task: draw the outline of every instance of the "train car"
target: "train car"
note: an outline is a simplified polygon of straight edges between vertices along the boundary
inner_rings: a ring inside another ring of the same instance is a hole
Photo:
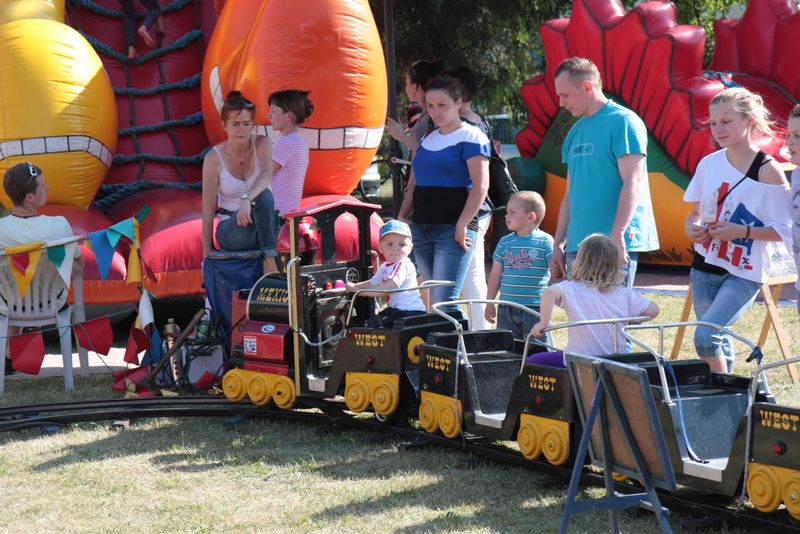
[[[298,397],[330,398],[343,394],[348,410],[361,413],[371,408],[378,418],[385,420],[401,414],[415,414],[417,410],[419,346],[431,332],[452,330],[450,322],[433,313],[398,320],[390,330],[360,326],[375,314],[374,299],[345,294],[345,282],[358,282],[371,277],[377,265],[378,255],[371,250],[370,217],[381,206],[345,199],[332,203],[312,206],[286,214],[290,225],[290,252],[284,276],[273,274],[262,277],[253,288],[235,293],[233,300],[234,318],[243,314],[247,317],[232,335],[232,357],[223,381],[223,391],[230,400],[238,401],[248,396],[256,404],[265,405],[271,402],[282,408],[293,408]],[[337,257],[335,234],[339,217],[355,217],[359,230],[358,251],[345,258]],[[300,252],[299,224],[308,224],[309,217],[314,220],[322,239],[318,259]]]

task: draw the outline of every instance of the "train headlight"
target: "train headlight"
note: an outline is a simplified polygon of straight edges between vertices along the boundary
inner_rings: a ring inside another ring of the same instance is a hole
[[[781,455],[785,454],[787,450],[787,446],[785,442],[781,441],[776,441],[776,442],[772,444],[772,449],[775,454]]]

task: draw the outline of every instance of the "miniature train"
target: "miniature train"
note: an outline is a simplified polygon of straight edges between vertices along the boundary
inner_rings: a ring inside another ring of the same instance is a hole
[[[516,440],[522,455],[531,460],[542,458],[555,466],[574,462],[581,431],[581,419],[568,369],[526,363],[528,355],[550,349],[534,341],[527,346],[504,330],[472,331],[443,313],[432,313],[398,320],[391,329],[360,326],[376,313],[373,299],[344,294],[344,281],[357,282],[372,276],[378,256],[371,250],[369,218],[380,206],[345,200],[323,206],[314,206],[288,214],[290,229],[290,252],[284,276],[263,276],[253,288],[234,293],[231,316],[247,318],[232,333],[232,353],[223,382],[224,395],[233,402],[248,397],[256,404],[289,409],[304,400],[343,397],[348,410],[358,413],[371,410],[382,422],[414,417],[425,431],[455,438],[465,435],[497,440]],[[800,521],[800,409],[777,405],[762,382],[745,377],[712,373],[704,360],[672,361],[672,378],[667,379],[668,364],[659,352],[641,344],[646,350],[603,358],[646,370],[670,461],[678,484],[719,495],[734,496],[745,487],[752,505],[761,512],[773,512],[783,503],[791,517]],[[356,217],[360,231],[357,256],[340,260],[336,258],[335,222],[340,216]],[[322,239],[318,259],[300,253],[299,221],[315,218]]]

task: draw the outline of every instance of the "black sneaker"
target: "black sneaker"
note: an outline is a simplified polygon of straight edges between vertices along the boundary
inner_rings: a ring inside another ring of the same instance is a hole
[[[9,375],[13,374],[17,372],[13,367],[11,359],[7,358],[5,360],[5,375]]]

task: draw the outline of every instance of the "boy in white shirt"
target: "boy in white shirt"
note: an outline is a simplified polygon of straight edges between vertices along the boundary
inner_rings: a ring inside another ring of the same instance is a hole
[[[416,269],[409,256],[413,247],[410,228],[407,224],[398,220],[389,220],[381,227],[378,247],[385,260],[371,279],[355,284],[347,282],[347,292],[353,292],[365,288],[384,290],[417,288],[417,276]],[[366,326],[378,328],[391,328],[397,319],[426,313],[425,307],[418,289],[391,293],[361,293],[368,296],[385,297],[388,305],[378,316],[367,321]]]

